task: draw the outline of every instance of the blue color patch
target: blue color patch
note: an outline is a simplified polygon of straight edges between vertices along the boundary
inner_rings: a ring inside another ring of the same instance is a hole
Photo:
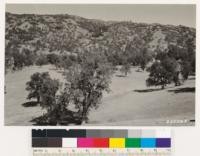
[[[155,148],[156,146],[156,139],[154,138],[141,138],[141,148]]]

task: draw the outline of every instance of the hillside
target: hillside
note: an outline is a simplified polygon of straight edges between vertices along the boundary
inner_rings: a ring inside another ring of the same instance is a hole
[[[24,14],[16,14],[6,13],[5,49],[5,125],[20,125],[41,124],[82,124],[89,119],[89,124],[105,125],[169,125],[168,121],[181,121],[180,125],[193,125],[195,112],[195,79],[196,45],[196,29],[183,26],[154,24],[150,24],[130,22],[105,21],[93,19],[87,19],[80,17],[66,14],[48,15]],[[51,75],[48,78],[37,76],[35,81],[31,75],[41,75],[37,72],[47,72]],[[32,92],[38,94],[29,100],[27,98]],[[31,101],[38,97],[43,101]],[[55,78],[61,83],[53,83]],[[34,82],[32,86],[30,80]],[[36,119],[41,116],[42,118]]]
[[[151,24],[128,22],[113,22],[90,19],[86,19],[81,17],[66,14],[58,15],[47,15],[25,14],[16,14],[6,13],[6,28],[5,32],[6,48],[6,55],[10,52],[9,48],[11,47],[20,52],[24,49],[27,49],[35,53],[47,53],[51,52],[60,53],[66,52],[67,53],[78,53],[85,50],[98,49],[107,53],[117,55],[116,57],[123,53],[127,52],[137,51],[143,47],[147,47],[149,52],[154,53],[157,47],[165,51],[169,45],[175,45],[178,47],[187,47],[187,41],[190,40],[195,46],[196,31],[195,29],[179,25],[179,26],[155,24]]]

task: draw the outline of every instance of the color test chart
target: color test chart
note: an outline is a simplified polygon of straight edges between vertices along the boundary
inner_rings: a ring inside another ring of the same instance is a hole
[[[167,130],[136,130],[138,129],[130,130],[120,130],[99,129],[101,130],[94,129],[90,129],[86,130],[82,129],[73,129],[69,130],[61,129],[50,129],[40,130],[32,129],[32,140],[33,156],[95,156],[148,156],[171,156],[171,131]]]

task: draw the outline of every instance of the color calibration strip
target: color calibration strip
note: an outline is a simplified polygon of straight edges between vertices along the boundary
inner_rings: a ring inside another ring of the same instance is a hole
[[[41,148],[39,149],[34,149],[33,152],[33,156],[171,156],[171,152],[170,149],[162,149],[164,148],[158,149],[141,149],[135,148],[137,149],[129,148],[131,149],[121,148],[114,149],[108,148],[100,149],[96,148],[92,148],[88,149],[84,148],[47,148],[41,149]]]
[[[32,147],[35,148],[91,148],[171,148],[171,135],[170,131],[166,130],[110,130],[79,130],[75,129],[71,130],[57,129],[48,129],[44,130],[32,130]]]
[[[66,138],[33,138],[32,142],[32,146],[35,147],[60,147],[79,148],[170,148],[171,146],[171,139],[169,138]]]

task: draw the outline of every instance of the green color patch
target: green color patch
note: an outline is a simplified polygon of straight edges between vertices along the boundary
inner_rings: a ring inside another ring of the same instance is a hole
[[[137,148],[141,147],[141,139],[139,138],[126,138],[125,141],[125,147],[128,148]]]

